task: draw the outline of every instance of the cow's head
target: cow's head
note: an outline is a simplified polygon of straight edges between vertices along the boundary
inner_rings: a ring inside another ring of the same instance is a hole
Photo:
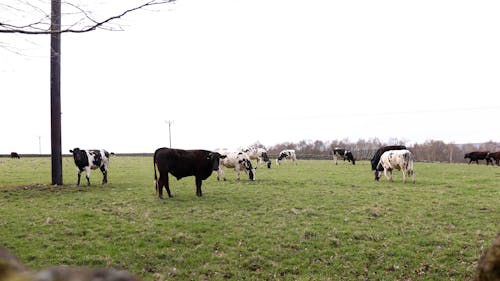
[[[345,153],[348,160],[351,161],[352,161],[353,165],[355,165],[355,160],[353,155],[351,151],[346,151],[346,153]]]
[[[265,152],[265,151],[261,153],[261,158],[262,156],[263,161],[268,162],[270,162],[267,152]]]
[[[210,152],[207,157],[207,161],[208,160],[211,162],[212,166],[212,170],[216,171],[219,169],[219,165],[220,159],[223,159],[227,157],[227,155],[221,155],[220,153],[216,152]]]
[[[382,175],[382,173],[384,170],[383,165],[379,162],[376,167],[374,172],[375,176],[375,180],[377,180],[378,181]]]
[[[247,172],[249,176],[249,179],[253,181],[254,179],[255,181],[255,175],[256,171],[255,168],[252,167],[252,165],[251,161],[247,158],[243,158],[238,160],[239,164],[244,167]]]
[[[73,154],[73,159],[74,157],[75,162],[80,162],[85,161],[83,162],[87,161],[86,156],[85,150],[81,150],[78,148],[74,148],[73,150],[69,150],[69,152]]]

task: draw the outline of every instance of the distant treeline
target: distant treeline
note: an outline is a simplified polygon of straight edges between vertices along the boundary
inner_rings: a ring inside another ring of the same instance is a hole
[[[319,141],[303,140],[297,143],[286,142],[274,145],[266,148],[271,158],[275,158],[278,153],[284,149],[295,149],[298,159],[332,159],[332,150],[337,147],[351,150],[355,158],[359,160],[367,160],[371,159],[375,151],[382,146],[389,145],[406,145],[410,151],[414,154],[416,161],[431,162],[465,163],[469,161],[464,159],[464,154],[473,151],[487,151],[491,152],[500,151],[500,143],[491,141],[485,143],[471,144],[463,144],[445,143],[442,141],[429,140],[421,144],[408,145],[406,141],[402,141],[397,139],[391,139],[389,143],[385,143],[375,138],[376,139],[365,140],[361,139],[356,142],[351,142],[347,140]],[[257,142],[253,146],[265,147],[261,144]]]
[[[464,163],[469,161],[464,159],[464,154],[473,151],[486,151],[493,152],[500,151],[500,143],[491,141],[483,143],[456,144],[452,143],[445,143],[441,141],[430,140],[423,143],[410,145],[405,141],[393,139],[386,143],[376,139],[365,140],[361,139],[356,142],[351,142],[347,140],[319,141],[303,140],[297,143],[286,142],[267,147],[263,145],[258,141],[250,146],[263,147],[267,149],[268,153],[271,158],[276,158],[279,152],[284,149],[295,149],[298,159],[332,159],[332,152],[335,147],[351,150],[354,156],[358,160],[370,160],[377,149],[382,146],[391,145],[406,145],[410,151],[414,154],[416,161],[427,162],[437,162]],[[152,152],[148,153],[116,153],[117,156],[152,156]],[[21,157],[51,157],[47,154],[21,154],[20,152]],[[10,157],[10,155],[6,154],[0,157]],[[70,155],[63,155],[69,157]]]

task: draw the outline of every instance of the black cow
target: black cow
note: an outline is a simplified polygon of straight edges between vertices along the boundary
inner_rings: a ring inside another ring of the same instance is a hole
[[[487,161],[490,161],[492,164],[493,166],[493,159],[495,162],[495,164],[500,166],[500,152],[490,152],[492,153],[488,153],[486,157]]]
[[[163,198],[163,186],[166,189],[169,197],[173,197],[170,190],[169,185],[168,173],[172,174],[178,180],[184,177],[195,176],[196,194],[198,197],[202,197],[202,181],[208,178],[213,172],[219,170],[219,159],[224,158],[220,153],[204,150],[192,150],[172,149],[163,147],[156,150],[154,154],[154,168],[155,188],[159,198]],[[159,180],[157,176],[157,168],[159,173]]]
[[[342,158],[344,160],[342,161],[348,160],[348,162],[352,162],[353,165],[355,165],[355,159],[353,156],[352,152],[349,150],[344,149],[340,148],[335,148],[333,151],[333,160],[335,160],[335,164],[337,165],[338,163],[338,158]]]
[[[468,164],[469,164],[473,161],[474,161],[478,164],[479,164],[478,160],[486,160],[486,162],[487,166],[490,162],[493,164],[490,159],[491,158],[487,158],[487,156],[489,152],[487,151],[474,151],[472,152],[467,153],[464,155],[464,159],[465,159],[469,158],[470,160]]]
[[[15,159],[20,159],[20,155],[16,152],[11,152],[10,154],[10,158]]]
[[[110,155],[106,150],[82,150],[78,148],[73,149],[68,151],[73,154],[74,161],[78,171],[78,177],[77,184],[79,187],[80,183],[81,174],[85,169],[86,173],[86,177],[89,187],[90,185],[90,171],[99,168],[103,175],[102,185],[103,184],[107,183],[107,167],[109,163],[109,159]]]

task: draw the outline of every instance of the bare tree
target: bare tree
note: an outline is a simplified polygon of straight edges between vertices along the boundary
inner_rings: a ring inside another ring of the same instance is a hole
[[[51,155],[52,167],[52,185],[63,185],[62,173],[61,124],[60,79],[61,53],[61,33],[86,33],[97,29],[116,30],[122,30],[119,25],[113,25],[115,21],[134,11],[147,8],[152,6],[174,2],[176,0],[150,0],[134,7],[126,9],[111,16],[97,17],[89,10],[79,5],[59,0],[4,0],[0,5],[0,33],[31,35],[50,35],[51,39],[50,55],[50,87],[51,109],[51,143],[52,151]],[[64,17],[69,19],[69,24],[63,25],[61,21],[63,5],[65,9]],[[123,2],[117,1],[115,6]],[[5,49],[8,45],[1,44]]]

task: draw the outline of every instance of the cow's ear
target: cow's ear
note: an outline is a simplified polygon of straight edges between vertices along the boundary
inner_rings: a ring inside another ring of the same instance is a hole
[[[221,154],[220,159],[224,159],[227,158],[227,155],[222,155]]]
[[[73,153],[73,150],[69,150],[70,153]]]

